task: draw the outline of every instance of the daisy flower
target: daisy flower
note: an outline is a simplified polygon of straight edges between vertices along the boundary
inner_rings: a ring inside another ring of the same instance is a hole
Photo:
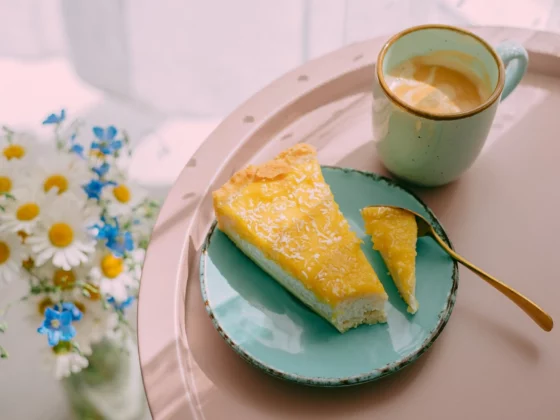
[[[46,207],[42,219],[42,223],[38,225],[34,234],[26,239],[26,243],[30,245],[36,266],[41,266],[51,259],[54,266],[67,270],[87,262],[90,254],[95,252],[95,241],[88,231],[88,226],[92,225],[97,215],[92,213],[92,207],[88,207],[76,200],[62,196],[54,200],[51,206]]]
[[[101,294],[107,297],[112,297],[118,302],[125,302],[129,295],[129,291],[138,287],[138,281],[127,271],[125,262],[123,258],[115,256],[110,251],[98,251],[94,260],[94,264],[90,274],[92,279],[99,287]]]
[[[36,142],[35,136],[31,133],[25,132],[12,132],[10,131],[5,135],[4,140],[0,146],[0,151],[3,158],[9,161],[14,160],[27,160],[32,153]]]
[[[73,340],[79,345],[81,351],[87,355],[91,354],[91,345],[100,341],[104,336],[107,326],[107,311],[103,307],[101,300],[101,295],[98,288],[88,283],[90,267],[82,265],[66,270],[56,267],[52,263],[48,262],[37,270],[41,273],[40,278],[60,288],[60,294],[56,295],[43,296],[31,305],[38,310],[32,310],[31,317],[35,319],[44,311],[47,306],[51,306],[60,301],[72,303],[82,314],[81,319],[73,324],[76,331],[76,335]],[[83,293],[83,288],[78,284],[87,284],[89,292],[86,297]]]
[[[54,189],[60,195],[69,192],[75,196],[80,198],[84,196],[83,186],[89,181],[90,174],[86,164],[76,156],[62,153],[54,153],[38,161],[37,171],[38,173],[38,182],[45,192]]]
[[[46,263],[38,267],[34,267],[32,270],[35,277],[52,286],[56,286],[62,294],[60,295],[59,299],[66,300],[68,293],[72,292],[77,286],[80,283],[86,283],[89,279],[89,271],[91,270],[91,266],[81,264],[67,269],[55,266],[52,261],[47,261]]]
[[[22,276],[23,268],[23,263],[28,257],[27,252],[22,243],[21,237],[14,233],[8,232],[0,232],[0,285],[3,283],[8,283]]]
[[[45,365],[54,375],[56,379],[60,379],[68,377],[73,373],[77,373],[87,367],[89,363],[86,358],[73,350],[71,343],[62,340],[59,344],[51,348],[47,353],[45,359]]]
[[[27,309],[24,317],[29,324],[36,328],[43,320],[45,317],[46,308],[50,308],[54,309],[55,305],[60,301],[60,295],[53,293],[42,293],[35,295],[31,295],[27,300],[25,305]]]
[[[147,193],[140,186],[129,180],[120,177],[115,180],[114,179],[115,185],[108,185],[104,187],[101,198],[106,201],[108,205],[107,209],[110,216],[117,217],[129,214],[146,199]]]
[[[42,213],[48,204],[51,203],[56,195],[56,191],[52,190],[47,193],[31,182],[18,190],[14,190],[13,194],[15,199],[6,201],[5,211],[0,213],[0,230],[7,230],[13,232],[22,232],[28,235],[32,233],[33,230],[42,217]]]
[[[76,289],[75,283],[82,273],[88,273],[86,268],[73,269],[66,271],[56,267],[51,262],[39,267],[32,268],[33,275],[32,280],[39,279],[47,284],[59,286],[60,290],[55,292],[42,292],[39,294],[33,294],[28,297],[26,306],[28,309],[24,317],[30,323],[35,326],[43,321],[45,314],[47,308],[55,309],[58,303],[65,301],[73,303],[78,310],[82,311],[81,302],[76,303],[73,297]]]
[[[27,184],[27,180],[26,165],[21,161],[16,159],[8,160],[4,160],[0,157],[0,193],[9,193],[11,194]]]
[[[140,283],[142,269],[145,256],[145,250],[141,248],[137,248],[131,252],[132,266],[132,271],[135,279]]]
[[[84,354],[89,355],[92,353],[92,345],[100,342],[106,335],[108,329],[112,324],[111,316],[115,314],[111,310],[105,309],[103,303],[99,294],[90,294],[89,297],[84,296],[79,288],[75,288],[72,294],[72,302],[82,313],[82,319],[74,324],[76,331],[76,335],[73,340],[78,344],[80,349]]]

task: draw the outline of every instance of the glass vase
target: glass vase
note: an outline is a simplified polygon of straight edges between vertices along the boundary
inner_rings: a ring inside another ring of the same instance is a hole
[[[76,419],[85,420],[137,420],[149,418],[136,348],[131,343],[125,348],[111,340],[106,339],[92,347],[92,354],[88,356],[89,364],[87,368],[63,380],[63,384]]]

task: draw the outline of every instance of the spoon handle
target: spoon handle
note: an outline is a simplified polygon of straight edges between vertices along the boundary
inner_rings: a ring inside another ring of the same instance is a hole
[[[548,332],[552,330],[553,326],[553,320],[546,312],[535,303],[514,289],[485,272],[467,260],[462,257],[454,251],[432,230],[432,235],[441,247],[453,258],[478,275],[488,283],[507,297],[526,313],[536,323],[544,330]]]

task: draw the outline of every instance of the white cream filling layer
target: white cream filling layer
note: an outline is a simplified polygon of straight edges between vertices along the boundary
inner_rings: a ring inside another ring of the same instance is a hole
[[[334,307],[319,300],[311,290],[307,289],[303,283],[286,272],[277,264],[269,259],[256,247],[244,240],[234,232],[225,232],[239,249],[272,277],[310,308],[334,325],[341,333],[349,329],[364,323],[373,324],[386,321],[385,307],[385,299],[377,295],[371,295],[343,301]]]

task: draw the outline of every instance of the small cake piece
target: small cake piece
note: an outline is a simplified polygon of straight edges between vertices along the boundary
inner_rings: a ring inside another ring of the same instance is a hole
[[[366,233],[372,237],[373,249],[379,251],[403,299],[408,305],[408,312],[414,314],[418,309],[418,303],[415,296],[415,267],[417,232],[417,223],[414,215],[403,210],[389,207],[369,207],[362,210],[362,216],[364,220]]]
[[[350,228],[323,177],[314,149],[310,145],[299,144],[283,152],[273,160],[258,166],[251,166],[237,173],[223,186],[213,193],[214,206],[219,228],[252,260],[304,303],[335,326],[338,331],[344,332],[361,324],[373,324],[386,321],[385,305],[387,294],[361,249],[361,241]]]

